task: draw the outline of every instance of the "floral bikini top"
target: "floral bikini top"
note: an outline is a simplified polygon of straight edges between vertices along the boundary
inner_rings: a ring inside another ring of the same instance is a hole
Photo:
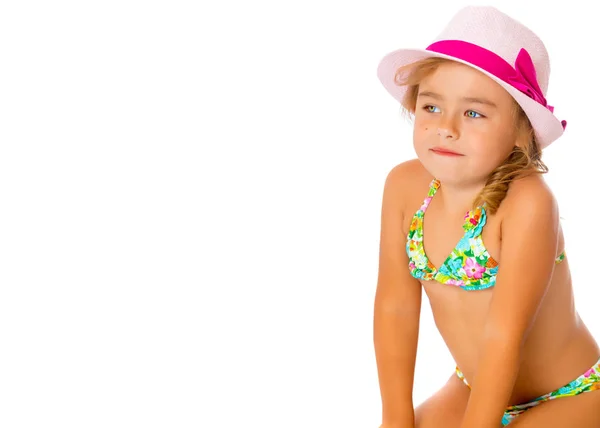
[[[484,205],[469,211],[465,216],[463,228],[466,232],[439,269],[434,266],[425,254],[423,243],[423,221],[424,213],[437,190],[440,186],[440,181],[435,179],[431,182],[428,194],[421,207],[414,215],[407,238],[406,250],[409,258],[409,269],[413,277],[424,280],[434,280],[444,284],[459,286],[466,290],[476,290],[489,288],[495,285],[498,268],[498,264],[492,257],[485,248],[481,237],[482,229],[486,222],[486,213]],[[556,259],[555,263],[559,263],[565,258],[564,250]]]

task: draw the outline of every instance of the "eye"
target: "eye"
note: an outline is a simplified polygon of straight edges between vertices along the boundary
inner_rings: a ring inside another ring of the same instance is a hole
[[[438,107],[431,105],[426,105],[422,108],[426,111],[430,113],[433,113],[436,112],[431,109],[435,109]]]
[[[482,115],[481,114],[476,112],[472,110],[468,110],[466,113],[469,118],[473,118],[486,117]]]

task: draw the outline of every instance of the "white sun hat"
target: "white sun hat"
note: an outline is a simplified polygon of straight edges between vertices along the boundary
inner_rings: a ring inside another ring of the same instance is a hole
[[[378,65],[377,74],[384,87],[400,103],[407,89],[406,85],[401,86],[394,82],[398,68],[429,57],[438,57],[450,59],[470,66],[480,71],[494,80],[508,91],[522,108],[528,117],[534,129],[536,140],[542,149],[563,135],[567,122],[559,120],[553,113],[554,107],[548,105],[545,97],[547,92],[550,72],[549,56],[543,42],[529,29],[519,22],[493,7],[485,6],[469,6],[460,10],[450,21],[445,28],[426,49],[399,49],[385,55]]]

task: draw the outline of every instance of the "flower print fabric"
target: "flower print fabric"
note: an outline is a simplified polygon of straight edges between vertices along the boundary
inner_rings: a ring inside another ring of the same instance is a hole
[[[506,426],[519,415],[529,409],[549,400],[572,396],[596,390],[600,390],[600,358],[590,369],[576,379],[566,385],[551,392],[541,396],[529,402],[516,405],[512,405],[507,407],[503,416],[502,425]],[[460,369],[456,367],[455,371],[457,375],[469,388],[471,387]]]
[[[482,231],[487,219],[485,206],[481,206],[467,212],[464,218],[463,228],[466,232],[439,269],[434,266],[425,254],[423,243],[423,222],[424,214],[433,197],[440,186],[440,180],[434,179],[430,185],[428,194],[420,208],[413,217],[407,238],[406,250],[409,258],[409,270],[414,278],[426,280],[434,280],[444,284],[458,286],[466,290],[478,290],[495,286],[498,264],[488,252],[483,243],[481,236]],[[564,259],[564,252],[556,260],[556,264]]]

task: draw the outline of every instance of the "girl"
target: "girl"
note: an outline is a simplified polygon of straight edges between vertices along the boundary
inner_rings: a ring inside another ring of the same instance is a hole
[[[561,136],[567,122],[557,119],[545,98],[549,76],[549,59],[542,41],[526,27],[492,7],[467,7],[458,12],[435,41],[424,50],[400,49],[383,57],[377,73],[385,88],[414,116],[414,146],[418,158],[395,166],[385,181],[382,209],[379,271],[374,311],[374,342],[382,401],[382,428],[496,428],[510,424],[510,428],[600,427],[600,391],[600,360],[600,349],[574,308],[573,290],[556,201],[541,175],[548,170],[541,159],[541,150]],[[437,393],[413,410],[412,395],[422,289],[427,293],[437,327],[457,364],[455,372]]]

